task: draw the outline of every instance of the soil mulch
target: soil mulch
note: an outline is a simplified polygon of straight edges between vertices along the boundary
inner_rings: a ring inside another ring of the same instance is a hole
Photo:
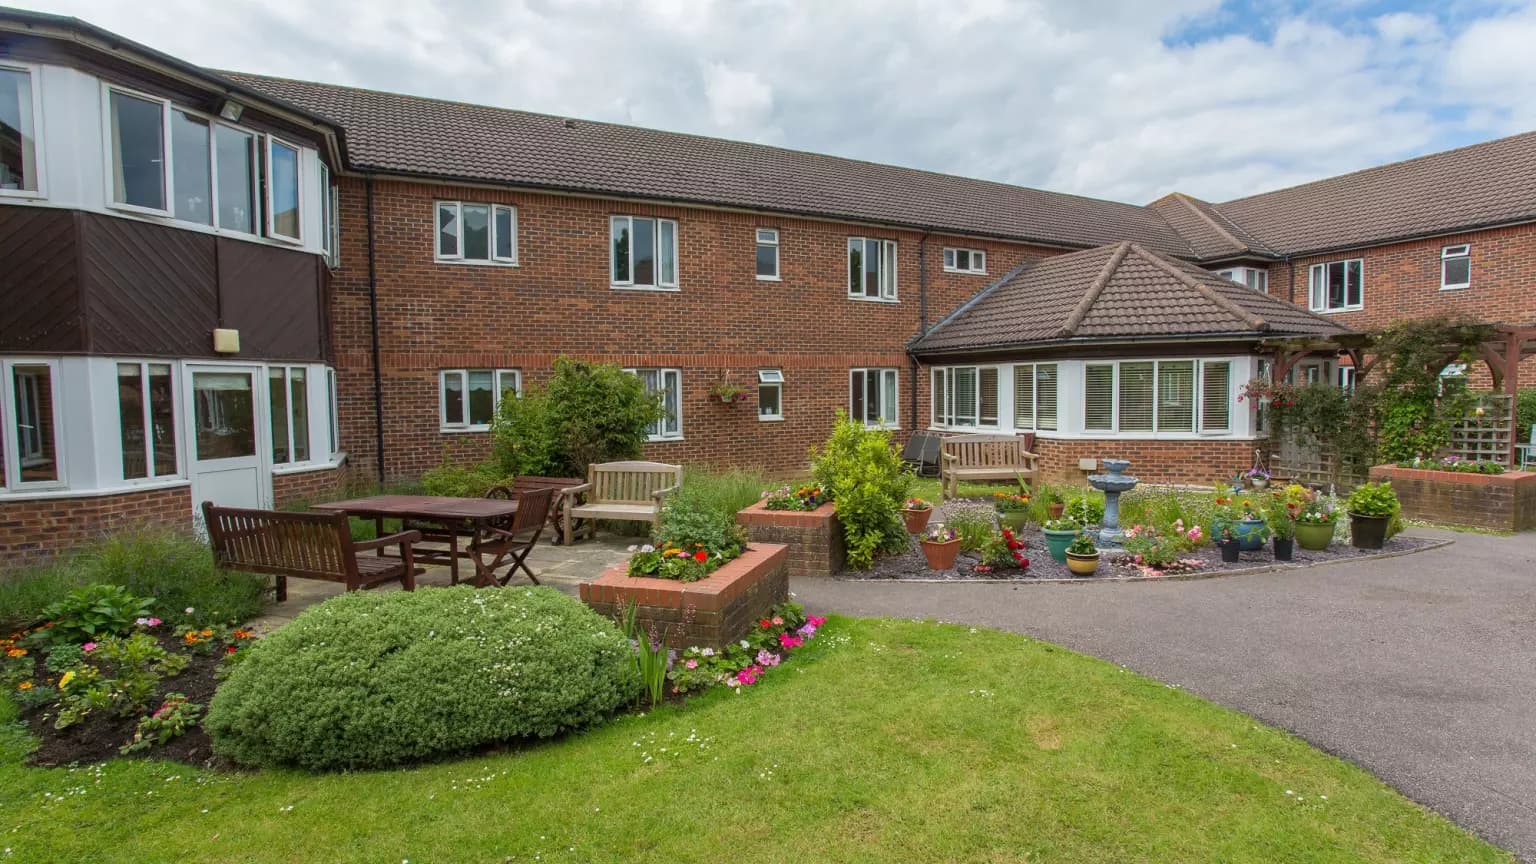
[[[92,712],[84,721],[62,730],[54,728],[56,705],[50,705],[24,711],[21,718],[39,744],[27,760],[32,765],[46,767],[93,763],[119,757],[119,747],[131,740],[141,715],[118,717],[99,710]],[[212,699],[217,682],[214,674],[221,661],[220,655],[191,653],[188,667],[176,677],[162,680],[147,713],[158,707],[168,693],[179,692],[206,711]],[[214,756],[210,738],[199,725],[167,743],[133,755],[149,758],[172,760],[200,767],[227,767]],[[178,640],[162,637],[161,646],[174,653],[185,652]],[[39,659],[39,678],[47,676]]]
[[[1223,563],[1219,548],[1208,544],[1184,556],[1185,566],[1167,571],[1158,571],[1138,565],[1121,550],[1103,549],[1099,570],[1091,577],[1073,576],[1065,565],[1052,560],[1039,527],[1030,526],[1017,533],[1017,537],[1025,542],[1024,556],[1031,562],[1028,568],[980,568],[979,554],[961,551],[954,569],[940,571],[930,570],[916,535],[910,538],[908,551],[880,556],[869,570],[843,570],[836,578],[854,580],[986,581],[1068,579],[1085,582],[1112,578],[1185,576],[1217,573],[1278,565],[1308,565],[1382,554],[1409,552],[1439,544],[1434,540],[1399,535],[1387,541],[1382,550],[1362,550],[1336,541],[1326,551],[1307,551],[1295,545],[1291,562],[1277,561],[1268,542],[1261,550],[1240,553],[1238,563]]]

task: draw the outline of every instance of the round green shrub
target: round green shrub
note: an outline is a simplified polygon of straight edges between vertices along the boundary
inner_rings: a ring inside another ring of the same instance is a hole
[[[490,590],[462,587],[411,592],[351,593],[318,604],[254,646],[214,696],[205,723],[217,754],[239,763],[256,766],[295,765],[314,770],[355,769],[395,765],[515,739],[547,737],[596,723],[635,697],[639,685],[631,646],[614,625],[575,600],[547,587]]]

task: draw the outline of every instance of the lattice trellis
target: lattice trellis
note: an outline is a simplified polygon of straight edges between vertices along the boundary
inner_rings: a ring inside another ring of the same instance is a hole
[[[1490,461],[1509,466],[1511,445],[1516,430],[1512,396],[1505,394],[1484,394],[1479,396],[1465,417],[1451,427],[1449,448],[1450,454],[1464,460]]]
[[[1333,487],[1348,489],[1365,482],[1366,478],[1363,474],[1347,471],[1341,468],[1335,449],[1323,442],[1304,446],[1292,436],[1287,435],[1279,441],[1279,448],[1271,457],[1272,472],[1278,480],[1289,480],[1312,487]]]

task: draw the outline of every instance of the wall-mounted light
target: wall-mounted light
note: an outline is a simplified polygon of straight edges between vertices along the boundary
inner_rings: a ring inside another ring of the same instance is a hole
[[[221,118],[229,122],[238,122],[243,114],[243,105],[227,98],[221,102],[218,113]]]

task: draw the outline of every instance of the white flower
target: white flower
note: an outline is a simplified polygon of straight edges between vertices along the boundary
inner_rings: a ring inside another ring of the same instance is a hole
[[[627,547],[626,551],[630,553],[634,553],[638,551],[638,545],[632,544]]]
[[[748,649],[750,646],[748,640],[741,640],[739,644],[744,649]]]
[[[192,615],[195,611],[194,607],[187,607],[185,610],[185,614]]]

